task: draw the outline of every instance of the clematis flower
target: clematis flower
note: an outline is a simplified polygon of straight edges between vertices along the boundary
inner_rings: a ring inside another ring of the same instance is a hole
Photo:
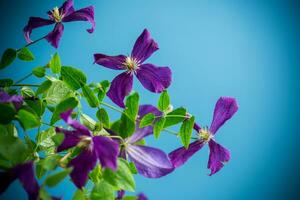
[[[117,193],[117,198],[116,196],[115,200],[122,200],[123,199],[125,195],[125,191],[123,190],[119,190]],[[148,199],[143,193],[139,193],[136,197],[137,200],[148,200]]]
[[[130,56],[120,55],[114,56],[110,56],[102,54],[94,54],[94,62],[107,68],[118,70],[126,70],[117,76],[113,79],[112,83],[107,95],[113,102],[119,106],[124,108],[124,98],[129,94],[132,89],[133,81],[133,74],[135,74],[138,79],[145,88],[152,92],[157,93],[161,92],[170,86],[171,82],[171,71],[169,67],[158,67],[152,64],[143,62],[153,54],[158,48],[157,43],[151,38],[150,34],[146,28],[135,42],[133,49]]]
[[[92,33],[95,27],[94,14],[94,8],[95,7],[91,6],[77,10],[74,9],[73,4],[73,0],[67,0],[60,8],[56,7],[52,10],[47,12],[49,19],[46,19],[38,17],[30,17],[27,25],[23,28],[25,38],[28,43],[32,42],[30,35],[33,29],[48,25],[55,24],[54,28],[45,38],[50,44],[56,48],[58,48],[59,42],[61,37],[63,33],[64,27],[63,22],[82,21],[87,21],[91,23],[92,27],[86,30],[90,33]]]
[[[197,124],[195,122],[194,129],[197,131],[199,139],[195,141],[190,144],[188,150],[184,147],[179,148],[170,153],[169,157],[175,168],[179,167],[185,163],[192,155],[201,149],[204,145],[208,143],[210,151],[208,165],[207,167],[211,170],[210,175],[212,175],[219,171],[224,165],[224,162],[228,162],[230,159],[230,152],[225,148],[219,144],[214,140],[214,137],[219,128],[228,120],[235,114],[238,109],[237,103],[234,98],[226,97],[221,97],[217,102],[214,111],[213,119],[210,128],[202,128]]]
[[[19,110],[23,103],[23,97],[19,95],[14,95],[10,96],[9,94],[2,90],[0,90],[0,103],[12,103],[17,111]]]
[[[142,128],[138,128],[137,124],[136,132],[130,137],[125,140],[121,154],[121,156],[125,154],[125,158],[128,156],[130,160],[134,163],[137,169],[138,173],[148,178],[158,178],[166,175],[172,172],[174,168],[168,157],[162,150],[155,148],[147,146],[139,145],[138,142],[145,137],[152,134],[153,130],[151,126],[149,126]],[[139,114],[140,118],[146,114],[151,112],[157,116],[161,114],[159,110],[153,106],[149,105],[144,105],[139,107]]]
[[[70,161],[69,166],[74,167],[70,175],[74,183],[78,188],[82,188],[85,184],[88,178],[88,174],[95,166],[98,160],[99,160],[103,168],[110,168],[115,171],[117,167],[117,159],[119,152],[119,144],[115,141],[107,137],[103,136],[93,136],[91,132],[85,126],[74,120],[71,117],[72,109],[61,114],[61,118],[69,125],[75,129],[73,130],[67,130],[60,128],[56,127],[56,132],[62,132],[65,137],[61,145],[57,149],[58,152],[68,149],[72,147],[77,146],[82,147],[82,150],[80,154],[72,160]]]

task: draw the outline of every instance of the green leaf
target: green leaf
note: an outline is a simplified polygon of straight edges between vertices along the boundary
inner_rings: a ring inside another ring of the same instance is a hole
[[[32,52],[26,47],[22,48],[18,53],[18,55],[17,55],[20,60],[27,61],[33,61],[35,58]]]
[[[43,82],[38,88],[36,92],[36,96],[37,95],[44,93],[51,87],[52,83],[50,80],[47,80]]]
[[[125,114],[123,113],[121,116],[119,129],[119,133],[121,137],[126,138],[130,136],[134,133],[135,129],[135,121],[134,121]]]
[[[39,198],[37,199],[44,200],[52,200],[52,198],[48,192],[43,188],[42,187],[39,191]]]
[[[63,142],[64,138],[65,137],[63,133],[58,133],[52,137],[52,141],[54,142],[56,146],[58,146]]]
[[[44,169],[48,171],[50,170],[54,170],[57,166],[58,165],[58,161],[60,158],[60,156],[58,155],[52,155],[48,156],[44,159],[41,162],[41,164],[43,168]]]
[[[18,138],[11,136],[6,136],[0,135],[0,155],[7,160],[8,160],[14,165],[24,162],[24,161],[27,157],[28,150],[25,144]]]
[[[184,119],[185,121],[185,117],[167,117],[170,116],[175,115],[186,116],[186,109],[182,107],[181,107],[179,108],[178,108],[167,114],[166,120],[164,126],[164,128],[172,126],[182,122]]]
[[[161,111],[163,111],[167,110],[170,104],[170,98],[168,94],[167,90],[165,90],[161,93],[158,103],[158,109]]]
[[[86,84],[87,79],[85,75],[81,70],[71,67],[67,66],[63,66],[61,70],[61,77],[64,82],[74,90],[76,90],[80,88]]]
[[[110,82],[107,80],[105,80],[101,82],[100,83],[98,87],[98,99],[101,103],[106,94],[110,86]]]
[[[45,130],[39,133],[37,137],[37,142],[39,146],[40,150],[42,150],[46,152],[46,154],[50,154],[55,152],[55,144],[53,140],[52,139],[53,136],[56,135],[55,128],[53,127],[50,128]]]
[[[1,112],[0,119],[0,124],[7,124],[13,120],[15,115],[15,109],[13,105],[9,103],[4,103],[6,104],[0,103],[0,114]]]
[[[0,79],[0,87],[4,88],[5,87],[11,87],[9,86],[13,85],[13,80],[11,79],[6,78],[8,79]]]
[[[139,106],[139,96],[137,92],[134,92],[126,98],[126,105],[125,103],[126,107],[125,112],[129,118],[133,119],[131,120],[136,120],[138,112]]]
[[[153,130],[154,138],[158,139],[162,130],[163,130],[166,119],[167,118],[161,117],[154,125]]]
[[[102,177],[102,173],[101,166],[98,164],[92,171],[89,175],[89,177],[94,184],[99,183],[101,181]]]
[[[17,116],[22,125],[22,127],[26,130],[34,128],[40,126],[40,122],[39,118],[35,113],[31,112],[26,109],[20,109],[18,112]]]
[[[45,180],[45,184],[49,187],[53,187],[55,186],[60,182],[67,176],[71,173],[72,169],[73,168],[69,168],[65,169],[52,175],[48,176]]]
[[[104,108],[100,108],[97,112],[96,115],[99,121],[107,128],[109,128],[110,123],[109,120],[109,116],[105,109]]]
[[[141,128],[148,126],[152,124],[155,118],[155,115],[153,113],[149,113],[145,115],[141,120],[139,126]]]
[[[114,200],[114,191],[112,186],[105,181],[101,181],[100,183],[95,184],[95,185],[91,192],[90,199],[93,200]]]
[[[115,172],[110,169],[105,169],[104,173],[103,174],[104,179],[113,186],[114,186],[116,190],[121,190],[121,189],[130,191],[134,191],[135,189],[135,184],[133,176],[131,172],[130,168],[125,160],[121,158],[119,158],[118,161],[118,168]]]
[[[134,163],[133,162],[129,162],[128,165],[132,174],[137,174],[138,172],[136,167]]]
[[[51,118],[50,124],[52,125],[60,119],[60,115],[61,113],[66,111],[70,109],[74,109],[78,104],[78,100],[74,97],[70,97],[66,99],[65,99],[58,104],[55,109]]]
[[[188,119],[184,120],[180,128],[180,132],[179,135],[181,139],[181,141],[185,148],[188,149],[190,142],[190,141],[192,134],[194,124],[195,120],[195,119],[196,118],[192,117]]]
[[[49,66],[52,72],[53,73],[55,74],[60,73],[61,69],[61,62],[59,54],[58,55],[57,51],[51,59],[49,63]]]
[[[121,199],[123,200],[138,200],[138,197],[134,196],[126,196]]]
[[[10,49],[6,49],[3,54],[1,59],[0,68],[1,69],[2,69],[12,64],[12,63],[15,59],[17,55],[17,51],[15,49],[9,48]]]
[[[35,171],[36,173],[37,178],[39,179],[43,177],[45,175],[46,171],[42,166],[42,165],[39,161],[36,165]]]
[[[39,78],[41,78],[45,76],[46,69],[43,67],[35,67],[32,71],[33,75],[34,75]]]
[[[14,124],[8,124],[6,125],[0,125],[0,135],[7,136],[9,136],[18,137],[18,133],[16,128]]]
[[[85,114],[81,114],[80,116],[80,120],[82,124],[89,128],[89,130],[94,130],[96,125],[96,121],[92,119],[92,118]]]
[[[72,90],[63,82],[55,79],[52,83],[50,87],[46,92],[45,97],[45,101],[46,99],[47,104],[51,105],[55,105],[59,103],[63,100],[69,97],[75,96]]]
[[[21,95],[25,98],[31,98],[35,96],[35,92],[29,87],[27,86],[25,86],[21,88]]]
[[[99,105],[99,101],[92,90],[86,85],[85,84],[82,88],[82,90],[83,94],[87,101],[90,107],[98,107]]]
[[[39,99],[35,99],[33,100],[25,100],[26,104],[33,110],[35,111],[35,112],[38,116],[42,116],[44,114],[45,110],[45,105],[43,101]]]
[[[72,199],[73,200],[87,200],[87,199],[85,195],[84,191],[83,191],[79,189],[78,189],[75,193]]]

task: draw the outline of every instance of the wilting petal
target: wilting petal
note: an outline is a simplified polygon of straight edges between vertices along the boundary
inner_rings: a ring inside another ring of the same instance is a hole
[[[49,33],[46,37],[47,40],[53,47],[58,48],[59,42],[63,33],[64,27],[62,23],[56,23],[56,24],[53,31]]]
[[[214,135],[220,127],[229,119],[233,116],[238,109],[237,103],[235,99],[234,98],[226,97],[220,97],[215,106],[213,120],[210,127],[210,130]]]
[[[143,193],[139,193],[141,194],[138,194],[137,199],[138,200],[148,200],[148,199]]]
[[[77,130],[73,131],[68,130],[56,127],[56,129],[55,129],[57,133],[63,133],[64,135],[64,139],[62,143],[57,147],[57,152],[60,152],[73,147],[77,145],[80,141],[80,137],[81,135]]]
[[[140,66],[140,67],[137,71],[136,76],[137,74],[137,77],[144,87],[152,92],[159,93],[161,92],[170,86],[172,78],[172,74],[170,68],[166,67],[157,67],[151,64],[144,64]]]
[[[172,164],[169,160],[167,155],[162,151],[158,149],[150,147],[137,145],[129,145],[127,148],[127,152],[130,159],[136,166],[139,173],[144,176],[150,178],[158,178],[164,176],[168,174],[174,170],[174,168]]]
[[[144,29],[144,30],[140,36],[138,38],[135,43],[132,51],[131,56],[136,59],[141,63],[143,62],[149,57],[157,50],[159,49],[157,43],[151,38],[150,34],[147,29]]]
[[[70,175],[71,178],[75,185],[80,189],[84,186],[88,179],[88,175],[90,171],[94,168],[97,162],[97,157],[96,152],[91,150],[92,149],[84,149],[79,155],[70,162],[69,166],[73,167],[73,169]]]
[[[211,171],[210,176],[214,174],[220,170],[224,165],[224,162],[228,162],[230,159],[230,154],[229,150],[228,150],[219,144],[214,141],[215,140],[210,140],[209,143],[210,154],[209,155],[208,167]]]
[[[133,83],[133,76],[132,74],[127,72],[124,72],[114,78],[112,82],[109,90],[107,93],[107,95],[114,103],[123,108],[125,107],[124,102],[124,98],[131,92]]]
[[[101,136],[96,136],[94,137],[93,138],[93,148],[95,151],[102,166],[102,167],[107,168],[112,168],[110,169],[116,170],[117,166],[117,158],[119,154],[119,144],[115,141],[107,137]]]
[[[194,123],[193,129],[198,132],[200,132],[201,128],[200,125],[199,125],[196,123]]]
[[[90,7],[83,8],[79,10],[72,12],[67,15],[63,17],[62,21],[64,22],[79,21],[87,21],[91,23],[92,25],[93,26],[89,29],[86,30],[90,33],[92,33],[93,32],[95,27],[94,14],[94,7],[92,6],[88,6]]]
[[[40,188],[36,179],[35,178],[33,164],[32,162],[28,162],[17,166],[13,168],[14,173],[15,173],[22,184],[24,188],[28,195],[28,197],[30,200],[34,200],[38,199],[39,191]]]
[[[18,110],[19,110],[23,103],[23,97],[19,95],[14,95],[10,96],[9,94],[4,91],[0,90],[0,103],[12,103],[17,111]]]
[[[94,54],[94,63],[96,63],[103,66],[107,68],[118,70],[124,70],[127,68],[124,65],[125,59],[126,61],[126,56],[122,55],[114,56],[110,56],[102,54]]]
[[[88,128],[81,124],[77,121],[72,119],[71,117],[72,109],[69,110],[60,114],[60,117],[69,125],[80,132],[82,135],[91,136],[91,134]]]
[[[26,26],[25,26],[23,30],[25,39],[26,39],[27,43],[29,43],[33,41],[30,38],[30,36],[32,32],[32,30],[37,28],[40,27],[48,25],[55,23],[53,20],[44,19],[39,17],[30,17],[28,22]]]
[[[9,185],[17,178],[15,173],[11,173],[13,172],[10,170],[9,170],[5,172],[0,172],[0,195],[4,192],[5,192]]]
[[[147,114],[150,113],[155,114],[153,115],[158,116],[162,115],[162,112],[158,110],[155,106],[148,104],[144,104],[146,105],[141,105],[139,106],[139,110],[138,115],[140,119]]]
[[[193,142],[190,144],[188,149],[187,149],[184,147],[179,148],[175,150],[170,153],[169,152],[169,157],[174,167],[177,168],[181,166],[182,165],[198,151],[203,147],[205,143],[197,140],[198,141]]]
[[[61,7],[59,9],[59,13],[60,13],[64,16],[66,16],[75,11],[74,10],[73,4],[74,6],[73,0],[69,0],[65,1]]]

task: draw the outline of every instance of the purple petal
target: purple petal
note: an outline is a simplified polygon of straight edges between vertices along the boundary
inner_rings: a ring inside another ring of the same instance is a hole
[[[153,128],[152,126],[142,127],[144,128],[139,128],[139,124],[138,122],[135,129],[135,133],[128,139],[130,144],[131,144],[135,143],[147,136],[152,134],[153,132]]]
[[[166,67],[157,67],[151,64],[144,64],[140,66],[140,67],[137,71],[136,75],[139,80],[145,88],[152,92],[159,93],[161,92],[170,86],[172,78],[172,74],[170,68]]]
[[[238,109],[237,103],[235,99],[234,98],[226,97],[220,97],[215,106],[213,120],[210,127],[210,130],[214,135],[220,127],[235,114]]]
[[[77,145],[80,141],[80,138],[81,134],[77,130],[73,131],[68,130],[56,127],[56,129],[55,129],[57,133],[63,133],[64,135],[64,139],[62,143],[57,147],[57,152],[60,152],[73,147]]]
[[[23,103],[23,97],[19,95],[14,95],[10,96],[9,94],[4,91],[0,90],[0,103],[12,103],[17,111],[19,110]]]
[[[120,190],[117,192],[117,196],[115,200],[122,200],[125,194],[125,191],[124,190]]]
[[[150,34],[147,29],[144,29],[144,30],[140,36],[139,36],[134,45],[131,55],[134,59],[135,58],[141,63],[143,62],[152,55],[155,51],[159,49],[157,43],[151,38]]]
[[[39,191],[40,188],[34,174],[33,162],[28,162],[17,166],[13,168],[14,174],[15,172],[19,180],[22,184],[24,188],[28,195],[28,197],[30,200],[34,200],[38,199]]]
[[[32,30],[37,28],[40,27],[48,25],[55,23],[53,20],[45,19],[38,17],[30,17],[28,22],[26,26],[25,26],[23,30],[25,39],[26,39],[27,43],[29,43],[33,41],[30,38],[30,36],[32,32]]]
[[[159,149],[154,148],[145,146],[135,145],[129,145],[127,148],[127,152],[130,159],[136,166],[139,173],[144,176],[150,178],[158,178],[164,176],[168,174],[174,170],[174,168],[168,157],[164,152]]]
[[[68,15],[73,12],[74,12],[74,9],[73,4],[74,6],[73,0],[69,0],[65,1],[61,7],[59,9],[59,13],[60,13],[64,16]]]
[[[141,194],[138,194],[137,199],[138,200],[148,200],[148,199],[143,193],[139,193]]]
[[[3,192],[7,191],[6,190],[13,181],[17,178],[15,173],[11,173],[13,172],[10,170],[9,170],[5,172],[0,172],[0,196]]]
[[[169,157],[171,161],[175,168],[177,168],[181,166],[182,165],[198,151],[203,147],[205,143],[201,141],[197,140],[197,141],[190,143],[189,148],[187,149],[184,147],[179,148],[175,150],[170,153],[169,152]]]
[[[46,37],[46,39],[53,47],[58,48],[59,42],[63,33],[64,27],[62,23],[56,23],[56,24],[53,31],[49,33]]]
[[[200,125],[199,125],[196,123],[194,123],[193,129],[198,132],[200,132],[201,128]]]
[[[140,119],[146,115],[146,114],[151,113],[155,115],[155,116],[159,116],[162,115],[162,112],[158,110],[155,106],[148,104],[144,104],[146,105],[141,105],[139,106],[139,110],[138,115]]]
[[[107,93],[107,95],[114,103],[123,108],[125,107],[124,102],[124,98],[131,92],[133,83],[133,76],[132,74],[127,72],[123,72],[114,78],[112,82],[109,90]]]
[[[116,170],[117,166],[117,160],[119,153],[119,144],[115,141],[107,137],[101,136],[97,136],[93,137],[93,147],[103,168],[112,168],[110,169]]]
[[[126,58],[126,56],[122,55],[114,56],[110,56],[102,54],[94,54],[94,63],[96,63],[103,66],[107,68],[118,70],[124,70],[127,68],[124,65]]]
[[[70,176],[75,185],[80,189],[84,186],[88,179],[88,175],[90,171],[94,168],[97,162],[97,157],[96,152],[90,149],[84,149],[79,155],[70,162],[69,166],[72,166],[73,168],[72,172],[71,172]]]
[[[92,25],[93,26],[89,29],[86,30],[90,33],[92,33],[93,32],[95,27],[94,14],[94,7],[92,6],[88,6],[90,7],[83,8],[79,10],[72,12],[67,15],[63,17],[62,21],[64,22],[79,21],[87,21],[91,23]]]
[[[210,140],[209,143],[210,154],[209,155],[208,167],[211,171],[210,176],[214,174],[220,170],[224,165],[224,162],[228,162],[230,159],[230,154],[229,150],[228,150],[219,144],[214,141],[215,140]]]
[[[69,110],[60,114],[60,116],[65,122],[76,130],[80,132],[82,135],[91,136],[92,136],[92,135],[88,128],[81,124],[77,121],[72,119],[71,117],[72,109]]]

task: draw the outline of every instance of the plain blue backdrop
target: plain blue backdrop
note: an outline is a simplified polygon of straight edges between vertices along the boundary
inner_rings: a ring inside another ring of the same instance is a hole
[[[299,138],[299,65],[300,61],[299,48],[299,19],[300,7],[298,1],[244,1],[154,0],[150,1],[132,0],[89,0],[83,1],[75,0],[75,7],[80,8],[90,5],[95,5],[96,31],[90,35],[84,30],[91,25],[83,22],[65,23],[65,30],[58,51],[61,56],[63,64],[78,67],[89,75],[89,83],[106,79],[111,80],[118,72],[93,65],[93,53],[118,54],[122,53],[129,54],[135,40],[144,28],[148,29],[161,48],[148,60],[155,64],[171,67],[173,74],[173,82],[169,90],[174,107],[185,106],[201,125],[209,125],[211,120],[215,103],[220,96],[234,96],[239,104],[239,112],[219,130],[216,140],[232,151],[232,159],[220,172],[210,178],[206,168],[208,157],[207,147],[197,154],[183,166],[171,174],[160,179],[147,179],[136,175],[137,192],[145,192],[150,200],[161,200],[165,199],[180,200],[216,199],[229,200],[241,199],[246,200],[259,199],[300,199],[299,190]],[[1,53],[8,47],[19,48],[25,44],[22,31],[30,16],[47,17],[45,11],[61,5],[62,0],[1,0],[0,25],[1,29],[0,48]],[[16,80],[29,73],[33,67],[46,64],[55,51],[47,42],[43,41],[30,47],[38,59],[31,63],[17,62],[0,73],[0,78],[12,77]],[[162,148],[168,152],[181,145],[177,138],[166,133],[159,141],[148,138],[148,144]],[[26,199],[26,194],[18,183],[13,183],[0,199]],[[72,183],[66,181],[51,193],[70,199],[75,188]],[[134,88],[141,93],[142,102],[155,104],[159,96],[146,91],[136,80]],[[32,38],[40,38],[53,28],[45,27],[33,32]],[[29,78],[26,83],[39,83],[38,78]],[[84,111],[94,117],[94,111],[85,107]],[[111,113],[115,117],[119,115]]]

